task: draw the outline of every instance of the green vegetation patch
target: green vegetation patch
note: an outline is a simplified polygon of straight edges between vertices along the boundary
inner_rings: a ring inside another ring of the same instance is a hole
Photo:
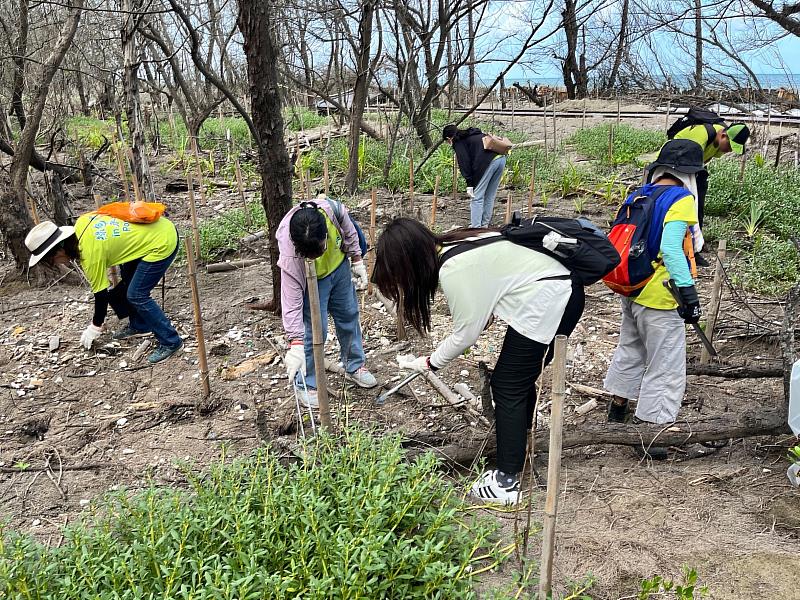
[[[115,493],[79,522],[65,529],[61,547],[48,547],[27,536],[5,529],[0,532],[0,597],[12,599],[71,600],[94,598],[226,599],[437,598],[474,598],[470,565],[489,549],[490,526],[481,522],[465,522],[461,497],[437,472],[437,459],[430,453],[411,463],[405,461],[398,436],[376,439],[361,431],[348,431],[343,439],[322,435],[302,449],[299,461],[285,467],[271,450],[261,449],[250,458],[216,464],[203,476],[185,469],[189,490],[150,488],[133,494]]]
[[[574,144],[579,153],[606,165],[613,165],[633,163],[643,154],[657,150],[667,141],[664,133],[660,131],[633,127],[628,125],[604,124],[579,130],[567,139],[567,143]],[[609,131],[613,128],[612,156],[609,158]]]

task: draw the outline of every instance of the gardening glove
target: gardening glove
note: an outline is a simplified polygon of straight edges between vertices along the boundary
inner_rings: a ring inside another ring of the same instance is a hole
[[[702,313],[696,289],[694,285],[690,286],[677,288],[683,302],[683,306],[679,306],[677,310],[679,314],[687,324],[695,324],[699,322]]]
[[[474,198],[474,188],[472,187],[467,187],[466,189],[466,193],[470,198]]]
[[[405,355],[397,355],[397,361],[400,369],[423,372],[430,370],[429,357],[425,356],[416,357],[412,354]]]
[[[287,378],[293,381],[299,370],[305,377],[306,373],[306,361],[303,341],[296,340],[290,343],[290,347],[285,356],[284,361],[287,371]]]
[[[367,270],[364,261],[353,262],[351,266],[353,275],[353,282],[357,290],[362,290],[367,288],[368,284],[368,279]]]
[[[84,347],[85,349],[90,350],[92,346],[94,341],[102,335],[103,331],[102,327],[95,326],[92,322],[88,326],[81,335],[80,342]]]

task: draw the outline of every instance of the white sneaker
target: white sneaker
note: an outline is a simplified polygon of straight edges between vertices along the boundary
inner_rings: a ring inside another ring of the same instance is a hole
[[[345,375],[345,379],[354,383],[360,387],[365,388],[374,388],[377,384],[377,380],[364,365],[352,373],[348,373]]]
[[[479,480],[474,483],[471,489],[471,494],[475,497],[488,503],[507,505],[516,505],[519,501],[520,494],[519,487],[519,480],[515,481],[510,487],[506,487],[497,480],[497,470],[489,470],[482,475]]]
[[[319,409],[317,390],[313,388],[302,387],[295,385],[295,393],[297,394],[300,401],[304,406],[314,409]]]

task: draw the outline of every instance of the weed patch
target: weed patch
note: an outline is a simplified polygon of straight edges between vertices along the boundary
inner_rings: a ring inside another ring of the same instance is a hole
[[[627,125],[617,125],[605,124],[592,127],[581,129],[567,139],[567,143],[574,144],[579,153],[606,165],[614,165],[634,163],[640,155],[657,150],[667,141],[664,133],[660,131],[632,127]],[[609,157],[609,130],[613,126],[612,157]]]
[[[350,431],[341,439],[323,435],[303,448],[298,462],[284,467],[270,450],[260,450],[248,459],[218,462],[203,476],[185,469],[189,490],[150,488],[134,494],[115,493],[77,524],[66,529],[61,547],[48,547],[6,529],[0,532],[0,596],[12,599],[156,598],[179,599],[312,598],[474,598],[470,564],[478,560],[496,562],[489,539],[493,528],[482,521],[465,522],[461,497],[437,472],[436,459],[431,453],[410,464],[404,460],[399,437],[373,438],[364,432]]]

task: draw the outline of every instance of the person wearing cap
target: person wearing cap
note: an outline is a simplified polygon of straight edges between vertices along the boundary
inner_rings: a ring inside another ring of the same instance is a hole
[[[697,323],[701,315],[700,304],[694,281],[691,246],[687,239],[687,228],[698,221],[693,191],[695,175],[704,169],[703,156],[699,145],[688,140],[671,140],[663,146],[656,161],[649,165],[652,181],[633,193],[639,196],[652,196],[657,193],[649,233],[658,235],[659,260],[653,276],[638,296],[622,297],[622,318],[618,344],[603,385],[613,396],[609,405],[608,420],[612,422],[624,422],[627,417],[628,405],[631,400],[638,400],[634,419],[644,422],[661,424],[673,422],[677,417],[686,388],[686,347],[684,323]],[[672,279],[676,285],[684,305],[680,312],[676,311],[678,305],[662,282]],[[667,458],[665,449],[649,448],[652,458]]]
[[[178,252],[179,238],[174,224],[164,217],[148,224],[130,223],[111,216],[88,213],[79,217],[74,226],[57,226],[49,220],[38,224],[26,236],[25,243],[31,254],[28,264],[32,267],[41,261],[51,265],[66,264],[74,260],[80,264],[94,295],[94,310],[93,317],[81,336],[81,343],[87,350],[101,336],[109,304],[120,319],[128,318],[128,324],[111,336],[117,340],[152,333],[159,345],[148,357],[148,362],[154,364],[166,359],[182,347],[183,341],[163,311],[150,295],[152,290],[162,278]],[[120,265],[121,282],[112,288],[107,274],[109,267]]]
[[[286,214],[279,225],[276,234],[279,251],[278,265],[281,270],[281,297],[282,319],[289,347],[284,359],[288,377],[303,404],[312,408],[318,408],[317,386],[313,356],[313,343],[311,313],[305,274],[305,259],[313,259],[317,273],[323,343],[327,336],[328,313],[333,318],[340,349],[340,359],[345,369],[345,379],[363,388],[373,388],[378,382],[365,366],[365,357],[356,289],[366,289],[368,278],[357,231],[345,205],[320,195],[316,201],[301,202]]]
[[[460,129],[454,124],[444,126],[442,133],[443,140],[452,146],[459,169],[467,184],[467,194],[470,198],[470,228],[487,227],[491,221],[496,194],[506,163],[506,156],[484,148],[483,143],[484,134],[479,128],[473,127],[464,130]]]
[[[702,148],[704,165],[708,164],[711,160],[732,152],[738,155],[742,155],[750,135],[749,128],[743,123],[734,123],[727,126],[723,124],[699,124],[687,127],[675,134],[674,139],[679,140],[689,140],[695,142]],[[698,223],[702,230],[704,220],[704,206],[708,185],[708,171],[703,169],[696,174],[697,185]]]

